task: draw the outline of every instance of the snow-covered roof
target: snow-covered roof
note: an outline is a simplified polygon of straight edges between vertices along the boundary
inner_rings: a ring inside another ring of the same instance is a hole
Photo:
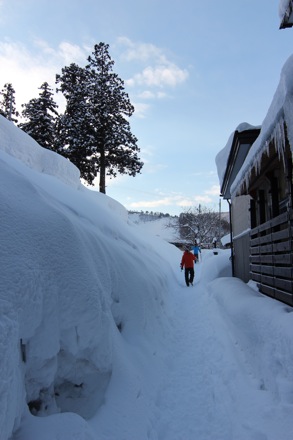
[[[264,152],[268,150],[271,141],[274,141],[278,154],[282,157],[285,146],[285,124],[288,138],[292,150],[293,146],[293,55],[291,55],[284,65],[281,72],[280,81],[266,116],[263,122],[260,133],[258,137],[252,146],[244,162],[231,187],[231,191],[232,195],[236,195],[241,189],[241,185],[245,182],[247,185],[251,174],[254,167],[258,171],[260,167],[261,158]]]
[[[288,8],[291,1],[292,0],[280,0],[279,5],[279,16],[281,20],[284,16]]]
[[[228,161],[232,146],[235,135],[236,132],[241,133],[245,131],[250,130],[259,129],[260,127],[253,126],[245,122],[239,124],[236,128],[231,134],[226,145],[225,146],[217,155],[215,160],[216,162],[217,170],[220,184],[220,188],[222,188],[226,171],[228,165]]]
[[[280,0],[279,7],[279,16],[281,21],[280,28],[281,29],[288,27],[292,27],[293,23],[293,4],[292,0]]]

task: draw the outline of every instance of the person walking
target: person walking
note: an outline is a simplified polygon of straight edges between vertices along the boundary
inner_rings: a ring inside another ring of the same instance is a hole
[[[195,263],[198,261],[199,261],[199,253],[201,253],[201,249],[197,242],[198,241],[195,241],[193,249],[193,252],[196,258]]]
[[[184,267],[185,269],[185,281],[187,286],[192,285],[193,285],[194,275],[194,262],[196,259],[195,255],[187,248],[186,248],[184,252],[182,257],[180,266],[182,271]]]

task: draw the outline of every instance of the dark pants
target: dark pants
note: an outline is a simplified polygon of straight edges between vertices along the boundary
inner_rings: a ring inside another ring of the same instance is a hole
[[[193,283],[194,277],[194,268],[185,268],[185,281],[187,286],[189,286],[190,283]]]

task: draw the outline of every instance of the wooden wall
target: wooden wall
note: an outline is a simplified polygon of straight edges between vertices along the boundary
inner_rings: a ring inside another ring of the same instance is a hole
[[[282,214],[269,221],[264,223],[250,231],[250,278],[258,284],[261,292],[292,306],[293,306],[293,242],[292,238],[293,230],[293,210]]]

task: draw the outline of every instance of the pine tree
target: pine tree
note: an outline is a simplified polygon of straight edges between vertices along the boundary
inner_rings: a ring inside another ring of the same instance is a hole
[[[108,52],[109,45],[102,43],[94,46],[94,52],[88,58],[88,65],[83,69],[75,65],[63,68],[61,75],[57,75],[56,82],[62,84],[60,88],[67,100],[67,105],[65,113],[61,119],[61,138],[66,138],[66,142],[63,146],[64,154],[72,160],[80,170],[82,176],[89,184],[93,184],[94,178],[100,173],[100,191],[106,193],[106,175],[116,177],[118,173],[134,176],[139,173],[143,165],[137,155],[139,151],[136,137],[131,133],[129,121],[125,118],[130,116],[135,112],[127,94],[124,90],[124,82],[112,71],[114,63]]]
[[[47,82],[44,82],[39,89],[40,91],[39,98],[33,98],[26,104],[21,105],[24,109],[22,112],[22,116],[27,119],[27,121],[19,124],[19,127],[37,141],[43,147],[51,150],[55,150],[56,134],[56,126],[58,115],[57,109],[58,107],[53,98],[53,93]]]
[[[15,91],[11,83],[5,83],[4,87],[0,93],[1,99],[2,97],[0,104],[0,114],[1,114],[9,120],[15,123],[19,122],[16,118],[20,115],[19,114],[15,106]]]
[[[67,158],[78,167],[81,173],[81,177],[91,184],[96,176],[96,172],[92,167],[89,158],[91,156],[90,129],[87,115],[88,111],[88,101],[86,97],[87,74],[86,70],[73,63],[71,65],[62,69],[61,75],[56,75],[56,84],[60,83],[60,87],[57,88],[57,92],[61,91],[66,99],[66,110],[60,117],[57,126],[57,138],[56,147],[58,152]]]

